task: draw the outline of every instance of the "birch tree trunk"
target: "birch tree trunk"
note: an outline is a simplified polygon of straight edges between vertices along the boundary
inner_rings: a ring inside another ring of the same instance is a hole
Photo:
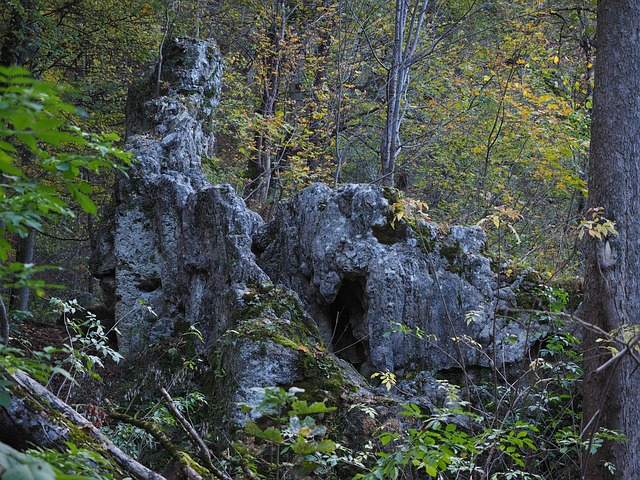
[[[415,63],[416,53],[429,0],[419,0],[411,9],[409,0],[396,0],[394,30],[394,40],[391,64],[388,75],[386,97],[387,107],[384,132],[381,143],[381,172],[383,185],[394,186],[396,162],[402,148],[400,133],[401,126],[404,115],[404,102],[409,86],[409,75],[411,66]]]
[[[597,48],[589,180],[589,203],[591,208],[604,207],[604,217],[616,222],[617,234],[603,239],[590,238],[587,248],[584,320],[608,333],[627,325],[633,327],[633,337],[640,322],[640,94],[640,3],[636,0],[606,0],[598,4]],[[637,480],[640,476],[640,369],[630,354],[611,362],[611,354],[598,339],[602,336],[592,329],[585,331],[584,433],[586,439],[592,438],[593,433],[598,427],[620,430],[629,437],[627,442],[606,442],[596,455],[584,457],[583,478],[587,480],[613,479]],[[618,470],[612,475],[604,462],[612,462]],[[598,369],[610,360],[608,366]],[[624,349],[619,343],[618,350]]]

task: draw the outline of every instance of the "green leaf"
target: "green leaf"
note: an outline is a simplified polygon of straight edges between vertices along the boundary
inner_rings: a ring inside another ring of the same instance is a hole
[[[20,169],[19,169],[13,165],[13,159],[9,156],[0,151],[0,170],[6,174],[13,175],[13,176],[22,177],[23,175]]]
[[[318,452],[327,453],[331,453],[335,451],[336,447],[335,441],[327,440],[323,440],[317,443],[308,442],[302,437],[298,437],[296,443],[292,444],[291,448],[293,452],[299,455],[310,455]]]
[[[63,376],[69,380],[74,384],[77,385],[78,383],[72,375],[66,370],[60,367],[52,367],[51,371],[53,375],[54,374],[59,374]]]
[[[298,415],[297,416],[314,414],[331,412],[336,410],[336,407],[328,407],[322,402],[316,402],[309,406],[308,406],[306,401],[296,401],[291,404],[292,410],[287,413],[291,416]]]
[[[5,150],[3,151],[8,151],[16,153],[17,151],[14,146],[9,143],[4,141],[0,141],[0,149]]]
[[[428,475],[432,477],[436,477],[438,472],[436,467],[432,465],[425,465],[425,470]]]
[[[67,187],[72,197],[80,206],[84,211],[92,215],[97,215],[97,208],[94,202],[86,194],[81,191],[82,188],[79,184],[67,183]]]
[[[58,146],[64,143],[68,143],[78,145],[83,145],[87,142],[81,138],[66,132],[47,130],[44,131],[35,131],[34,135],[40,140],[54,146]]]
[[[380,435],[380,441],[383,446],[384,446],[391,442],[391,439],[392,441],[394,437],[391,433],[387,432],[385,432]]]
[[[53,130],[58,128],[64,123],[63,120],[56,118],[44,118],[39,120],[38,120],[33,124],[32,129],[36,131],[43,130]]]
[[[319,452],[326,453],[330,453],[334,452],[336,448],[336,443],[331,440],[326,439],[328,440],[322,440],[317,443],[316,447],[316,451]]]
[[[37,149],[37,144],[36,140],[32,134],[28,133],[19,132],[15,132],[15,136],[27,146],[30,150],[35,152]]]
[[[284,443],[284,440],[282,436],[280,431],[274,428],[269,428],[265,430],[260,429],[256,424],[252,422],[248,422],[245,427],[247,433],[253,436],[273,443],[280,444]]]
[[[2,476],[2,480],[55,480],[56,475],[52,467],[44,462],[38,462],[38,463],[15,465],[5,471]]]

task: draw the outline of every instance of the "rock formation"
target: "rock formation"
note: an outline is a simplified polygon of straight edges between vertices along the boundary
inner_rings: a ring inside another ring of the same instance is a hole
[[[263,282],[268,278],[255,264],[250,250],[254,231],[263,223],[260,217],[249,210],[229,186],[212,186],[206,180],[200,168],[202,157],[208,154],[212,146],[211,115],[220,101],[222,62],[214,43],[179,39],[169,44],[164,54],[160,92],[156,95],[157,70],[142,84],[132,89],[128,105],[128,130],[127,147],[137,160],[128,178],[121,178],[116,187],[116,207],[93,257],[93,270],[114,307],[119,331],[119,348],[125,356],[139,351],[150,344],[180,333],[191,325],[199,327],[214,340],[229,327],[229,319],[245,282]]]
[[[395,192],[365,185],[346,185],[334,191],[323,185],[311,186],[281,206],[274,220],[266,224],[237,197],[230,186],[210,186],[200,170],[200,160],[210,152],[213,140],[210,119],[220,99],[221,57],[212,43],[178,39],[167,47],[159,89],[156,72],[144,83],[132,89],[128,110],[128,148],[138,160],[129,177],[118,180],[115,209],[94,256],[94,271],[114,307],[118,323],[120,352],[129,358],[153,345],[169,341],[193,326],[203,333],[218,392],[224,392],[228,415],[242,422],[234,402],[255,402],[250,386],[297,385],[335,393],[346,377],[352,385],[360,382],[350,364],[365,375],[385,369],[399,373],[507,364],[518,360],[541,332],[539,326],[524,325],[499,315],[512,295],[502,288],[498,302],[496,277],[482,253],[485,237],[478,227],[452,227],[444,232],[437,225],[417,219],[412,226],[394,216]]]
[[[499,365],[518,361],[535,335],[527,327],[500,317],[496,295],[497,277],[491,270],[489,260],[481,254],[486,237],[480,228],[455,226],[445,233],[435,224],[419,220],[411,229],[403,219],[393,225],[392,205],[381,188],[364,185],[347,185],[334,191],[323,185],[313,185],[281,208],[275,220],[261,229],[254,246],[258,254],[258,263],[275,283],[287,285],[299,294],[332,350],[366,374],[386,369],[394,371],[443,370],[468,366],[488,366],[495,359]],[[501,324],[494,335],[494,320]]]

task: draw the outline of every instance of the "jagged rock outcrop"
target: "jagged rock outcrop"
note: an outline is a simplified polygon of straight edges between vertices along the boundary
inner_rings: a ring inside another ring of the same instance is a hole
[[[486,237],[480,228],[455,226],[445,233],[434,223],[418,222],[414,231],[402,220],[395,222],[390,197],[394,193],[366,185],[348,185],[333,191],[326,186],[314,185],[301,193],[281,208],[274,221],[263,227],[254,244],[259,264],[274,282],[284,284],[298,293],[333,351],[366,373],[382,370],[443,370],[468,366],[487,366],[495,360],[499,365],[519,360],[541,330],[497,315],[497,276],[491,271],[489,260],[481,255]],[[503,289],[501,297],[507,298]]]
[[[156,95],[157,69],[146,82],[132,89],[128,105],[128,129],[127,148],[137,159],[128,178],[121,178],[116,188],[116,204],[111,224],[107,226],[93,257],[94,274],[100,279],[107,298],[113,302],[119,331],[119,348],[125,356],[186,329],[190,325],[197,326],[213,341],[228,328],[232,312],[246,282],[261,282],[268,279],[254,262],[250,249],[254,232],[263,222],[258,215],[250,211],[229,186],[212,186],[206,180],[200,168],[202,157],[208,154],[213,142],[211,116],[219,102],[223,61],[213,42],[176,39],[165,49],[159,95]]]
[[[210,120],[220,98],[221,59],[213,43],[179,39],[167,45],[159,91],[156,73],[131,91],[127,147],[138,160],[127,178],[120,178],[116,190],[116,204],[93,257],[94,272],[101,280],[107,301],[114,305],[121,353],[130,359],[152,345],[165,345],[193,325],[203,333],[211,369],[212,392],[222,396],[216,404],[229,420],[243,423],[237,402],[258,403],[251,387],[296,385],[334,399],[359,385],[354,367],[365,375],[380,370],[405,371],[438,370],[518,361],[541,330],[499,316],[500,309],[510,308],[513,297],[508,289],[497,290],[497,281],[482,253],[484,233],[476,227],[452,227],[445,232],[433,223],[417,221],[413,229],[395,214],[393,192],[368,185],[348,185],[334,191],[323,185],[313,185],[280,207],[276,219],[267,224],[237,197],[230,186],[211,186],[201,172],[200,159],[209,153],[213,140]],[[416,395],[429,397],[416,386]]]

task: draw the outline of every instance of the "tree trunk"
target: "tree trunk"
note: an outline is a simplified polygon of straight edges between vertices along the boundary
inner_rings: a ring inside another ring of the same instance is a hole
[[[28,264],[33,261],[35,246],[35,230],[32,229],[26,237],[20,239],[16,255],[16,262],[24,264]],[[30,289],[27,287],[22,287],[18,288],[12,288],[10,296],[9,310],[27,310],[30,296]]]
[[[7,346],[9,339],[9,335],[10,329],[8,317],[6,309],[3,301],[0,296],[0,343]]]
[[[409,72],[416,57],[416,53],[429,0],[420,0],[410,9],[409,0],[396,0],[394,30],[394,41],[391,65],[388,76],[386,97],[387,107],[384,132],[381,144],[381,166],[382,184],[388,186],[394,186],[394,180],[397,160],[402,148],[400,137],[400,130],[404,115],[404,100],[407,94],[409,86]]]
[[[388,76],[386,97],[387,107],[384,132],[381,145],[381,172],[383,185],[394,186],[394,181],[395,160],[399,152],[400,103],[403,86],[401,83],[404,60],[403,55],[404,33],[409,6],[407,0],[397,0],[395,10],[394,41],[391,65]]]
[[[264,60],[261,90],[261,103],[259,111],[265,124],[273,120],[275,113],[275,105],[280,91],[282,70],[283,52],[287,20],[285,0],[281,0],[273,5],[272,20],[267,36],[271,53]],[[270,131],[263,125],[256,134],[256,147],[257,155],[255,160],[251,160],[249,166],[249,172],[252,179],[251,187],[254,191],[253,198],[259,203],[264,202],[268,197],[271,186],[271,180],[275,166],[273,153],[274,147]]]
[[[33,0],[23,0],[13,7],[10,22],[11,26],[10,30],[11,34],[3,40],[0,50],[0,65],[19,65],[31,69],[35,69],[38,49],[36,41],[40,28],[36,20],[38,16],[38,3]],[[28,236],[19,240],[16,256],[16,262],[25,263],[32,263],[35,244],[35,232],[31,230]],[[30,290],[25,287],[11,290],[8,301],[9,310],[26,310],[28,306]],[[29,163],[33,161],[30,154],[26,153],[23,148],[18,146],[23,163]],[[8,322],[6,314],[2,323],[2,329],[4,335],[4,323]],[[38,79],[39,71],[32,72]]]
[[[640,38],[637,33],[640,22],[640,3],[635,0],[610,0],[598,2],[597,49],[589,179],[589,204],[591,208],[604,206],[604,217],[616,222],[617,234],[604,239],[590,238],[587,247],[585,280],[585,320],[606,332],[611,332],[625,325],[635,326],[640,323],[640,96]],[[590,438],[598,427],[620,430],[630,438],[625,442],[606,442],[596,455],[584,457],[583,478],[587,480],[605,479],[636,480],[640,477],[640,370],[630,355],[626,355],[600,371],[595,370],[612,358],[604,343],[596,343],[601,335],[589,328],[585,334],[584,426],[586,438]],[[612,476],[604,462],[612,462],[617,470]]]

